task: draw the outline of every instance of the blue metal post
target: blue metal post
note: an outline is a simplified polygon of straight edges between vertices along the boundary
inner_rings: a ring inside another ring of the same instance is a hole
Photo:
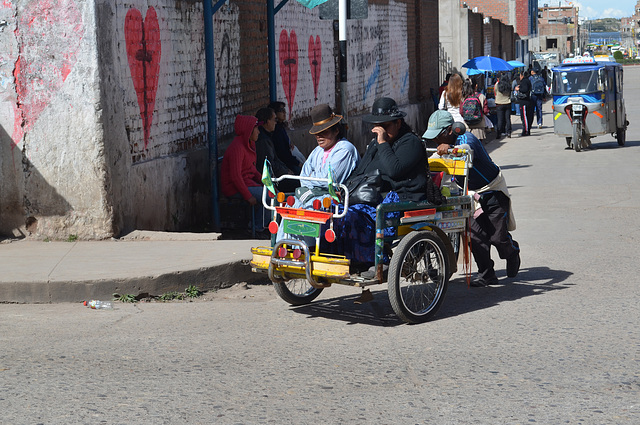
[[[268,36],[269,84],[269,90],[270,102],[277,101],[276,69],[275,44],[275,19],[274,0],[267,0],[267,14]]]
[[[204,10],[205,54],[206,64],[207,100],[207,114],[208,118],[207,133],[209,152],[211,199],[211,204],[213,224],[215,230],[220,230],[220,218],[218,200],[218,157],[217,134],[217,126],[215,66],[213,26],[213,15],[218,8],[225,2],[223,1],[218,1],[214,8],[212,5],[212,0],[203,0]]]

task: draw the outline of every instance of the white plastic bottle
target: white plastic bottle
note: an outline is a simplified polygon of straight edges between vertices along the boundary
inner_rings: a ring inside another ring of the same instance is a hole
[[[91,308],[92,309],[113,309],[113,303],[110,301],[90,300],[92,301],[86,301],[85,300],[84,305]]]

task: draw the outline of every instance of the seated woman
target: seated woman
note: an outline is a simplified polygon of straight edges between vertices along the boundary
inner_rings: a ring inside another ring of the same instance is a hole
[[[256,144],[256,154],[257,158],[256,167],[259,173],[262,173],[265,160],[268,160],[270,164],[275,177],[280,177],[285,174],[294,175],[298,175],[295,171],[291,169],[278,157],[274,143],[272,138],[276,127],[277,120],[275,111],[270,108],[262,108],[257,111],[256,116],[259,123],[259,135]],[[277,185],[279,190],[286,192],[293,192],[298,185],[298,181],[294,180],[284,180]]]
[[[342,116],[334,114],[329,105],[323,104],[313,108],[311,112],[313,127],[309,130],[310,134],[315,135],[318,145],[311,153],[302,168],[300,177],[327,178],[331,167],[333,183],[344,183],[347,178],[356,167],[359,160],[359,155],[355,146],[348,141],[345,136],[345,129],[342,123]],[[314,200],[329,196],[328,185],[323,182],[308,180],[301,180],[301,187],[296,190],[296,199],[293,208],[310,208]],[[277,239],[282,239],[284,234],[280,226]],[[312,245],[316,241],[308,241]]]
[[[310,134],[315,135],[318,146],[313,150],[303,165],[300,177],[327,178],[330,167],[334,183],[344,183],[351,173],[356,167],[360,158],[355,146],[348,141],[345,136],[346,131],[342,123],[342,116],[334,114],[329,105],[323,104],[313,108],[311,112],[313,127],[309,130]],[[297,197],[304,208],[309,207],[315,198],[321,198],[328,194],[327,183],[308,180],[301,180],[301,188],[297,192]]]
[[[221,189],[223,194],[228,197],[240,196],[256,209],[256,218],[255,229],[258,233],[263,230],[265,225],[264,210],[261,200],[263,188],[261,181],[261,175],[257,170],[255,164],[256,159],[255,144],[259,134],[257,118],[252,116],[237,115],[234,127],[236,136],[225,152],[220,169]]]
[[[363,121],[373,124],[372,131],[376,136],[370,143],[364,156],[350,177],[347,186],[351,188],[350,183],[378,170],[382,178],[382,184],[380,188],[382,203],[402,201],[420,201],[427,198],[428,164],[426,152],[421,140],[404,121],[405,113],[399,110],[395,101],[390,98],[380,98],[375,101],[372,107],[372,112],[364,117]],[[351,259],[354,265],[363,264],[369,265],[374,262],[375,246],[375,221],[376,215],[375,204],[356,204],[349,207],[338,239],[342,245],[341,250],[347,258]],[[384,230],[386,234],[393,230]]]
[[[286,128],[286,115],[285,104],[279,101],[275,101],[270,103],[268,107],[275,111],[277,123],[271,137],[272,139],[276,154],[280,160],[296,174],[300,174],[301,168],[306,159],[299,159],[294,152],[294,147],[298,153],[299,152],[288,136]]]

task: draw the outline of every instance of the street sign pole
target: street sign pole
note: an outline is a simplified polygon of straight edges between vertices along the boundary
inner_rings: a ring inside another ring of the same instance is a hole
[[[338,14],[339,32],[339,68],[340,82],[339,86],[340,88],[341,110],[345,123],[347,123],[348,100],[347,91],[347,43],[346,39],[347,5],[347,0],[339,0]]]

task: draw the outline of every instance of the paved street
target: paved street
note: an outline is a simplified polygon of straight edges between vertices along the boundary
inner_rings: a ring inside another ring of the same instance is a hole
[[[612,136],[595,137],[592,149],[578,153],[567,149],[564,139],[554,136],[549,104],[542,129],[533,128],[531,137],[507,139],[489,144],[493,159],[501,165],[512,195],[518,227],[513,235],[522,248],[522,267],[517,279],[507,279],[502,260],[496,263],[501,286],[468,289],[463,275],[455,274],[442,308],[432,322],[408,327],[395,318],[383,286],[373,288],[375,301],[357,306],[358,290],[339,286],[326,289],[316,303],[292,309],[278,298],[270,286],[233,287],[197,302],[120,304],[112,311],[94,311],[73,303],[36,305],[0,304],[0,424],[122,423],[127,424],[331,424],[346,423],[387,424],[640,424],[640,285],[635,266],[640,253],[640,68],[625,68],[625,96],[630,124],[625,147],[620,148]],[[519,119],[514,117],[515,135],[519,134]]]

